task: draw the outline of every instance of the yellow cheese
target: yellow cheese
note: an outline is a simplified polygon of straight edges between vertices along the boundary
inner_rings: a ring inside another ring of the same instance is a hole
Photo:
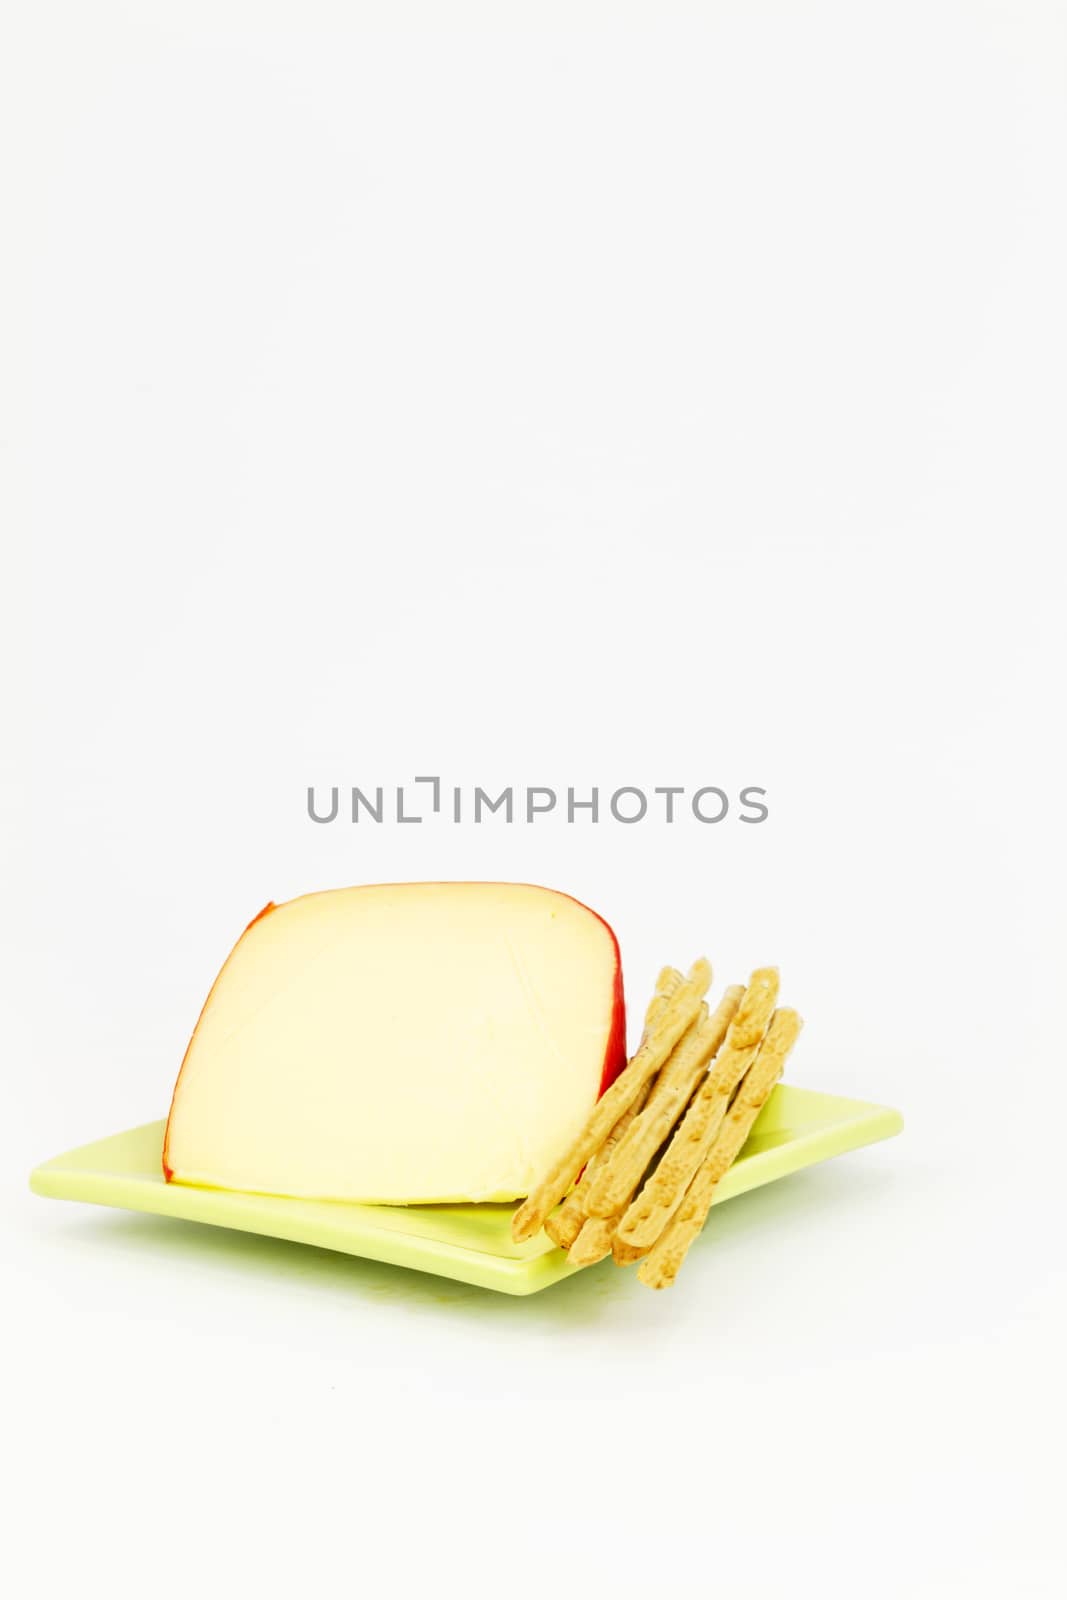
[[[308,895],[261,913],[242,935],[215,982],[186,1053],[174,1094],[164,1150],[164,1172],[170,1181],[295,1196],[394,1203],[513,1199],[524,1195],[579,1129],[595,1099],[620,1070],[625,1054],[621,977],[616,937],[595,913],[562,893],[523,884],[433,883],[360,887]]]

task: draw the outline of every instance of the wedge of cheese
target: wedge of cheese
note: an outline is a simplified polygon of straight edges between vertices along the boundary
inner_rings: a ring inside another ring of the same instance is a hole
[[[167,1125],[163,1161],[167,1181],[301,1197],[391,1203],[510,1200],[524,1195],[579,1130],[596,1098],[620,1071],[625,1059],[624,1005],[618,943],[606,922],[565,894],[534,886],[485,883],[411,883],[326,891],[267,908],[244,931],[209,994],[181,1067]]]

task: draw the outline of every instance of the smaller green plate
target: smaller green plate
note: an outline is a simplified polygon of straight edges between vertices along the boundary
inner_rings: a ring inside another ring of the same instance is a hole
[[[509,1234],[513,1206],[494,1204],[391,1207],[296,1199],[170,1184],[163,1181],[161,1162],[164,1121],[122,1132],[54,1158],[32,1171],[29,1185],[39,1195],[154,1213],[262,1234],[426,1271],[517,1296],[536,1292],[578,1271],[544,1234],[524,1244],[514,1245]],[[775,1089],[740,1156],[718,1187],[717,1203],[844,1152],[895,1135],[903,1125],[899,1113],[891,1109],[782,1084]]]

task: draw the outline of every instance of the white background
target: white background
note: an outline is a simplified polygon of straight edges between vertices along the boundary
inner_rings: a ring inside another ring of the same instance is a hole
[[[1058,3],[670,4],[23,3],[4,6],[0,70],[5,742],[3,1187],[8,1221],[4,1445],[17,1476],[3,1558],[19,1594],[92,1596],[719,1592],[733,1596],[1043,1596],[1062,1592],[1063,1086],[1062,560],[1067,349],[1067,19]],[[163,1114],[191,1023],[229,943],[263,901],[340,883],[433,876],[542,880],[589,900],[618,929],[636,1014],[658,965],[708,952],[725,982],[770,959],[808,1021],[791,1079],[901,1107],[905,1136],[721,1208],[672,1292],[653,1296],[608,1263],[528,1302],[271,1242],[37,1200],[25,1188],[31,1165],[70,1146]],[[766,825],[313,826],[304,814],[306,785],[397,783],[433,771],[458,784],[766,786]]]

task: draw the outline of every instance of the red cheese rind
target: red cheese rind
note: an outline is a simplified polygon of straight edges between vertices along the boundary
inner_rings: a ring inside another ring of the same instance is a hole
[[[165,1181],[172,1182],[173,1170],[168,1161],[171,1122],[178,1089],[192,1045],[205,1013],[235,951],[253,926],[277,908],[273,901],[268,901],[264,907],[249,921],[231,950],[212,985],[201,1009],[184,1054],[175,1087],[165,1129],[162,1157],[162,1168]]]
[[[598,1095],[598,1100],[621,1073],[627,1063],[626,1020],[624,986],[620,949],[614,930],[596,911],[592,912],[607,930],[611,937],[615,955],[612,1014]]]

